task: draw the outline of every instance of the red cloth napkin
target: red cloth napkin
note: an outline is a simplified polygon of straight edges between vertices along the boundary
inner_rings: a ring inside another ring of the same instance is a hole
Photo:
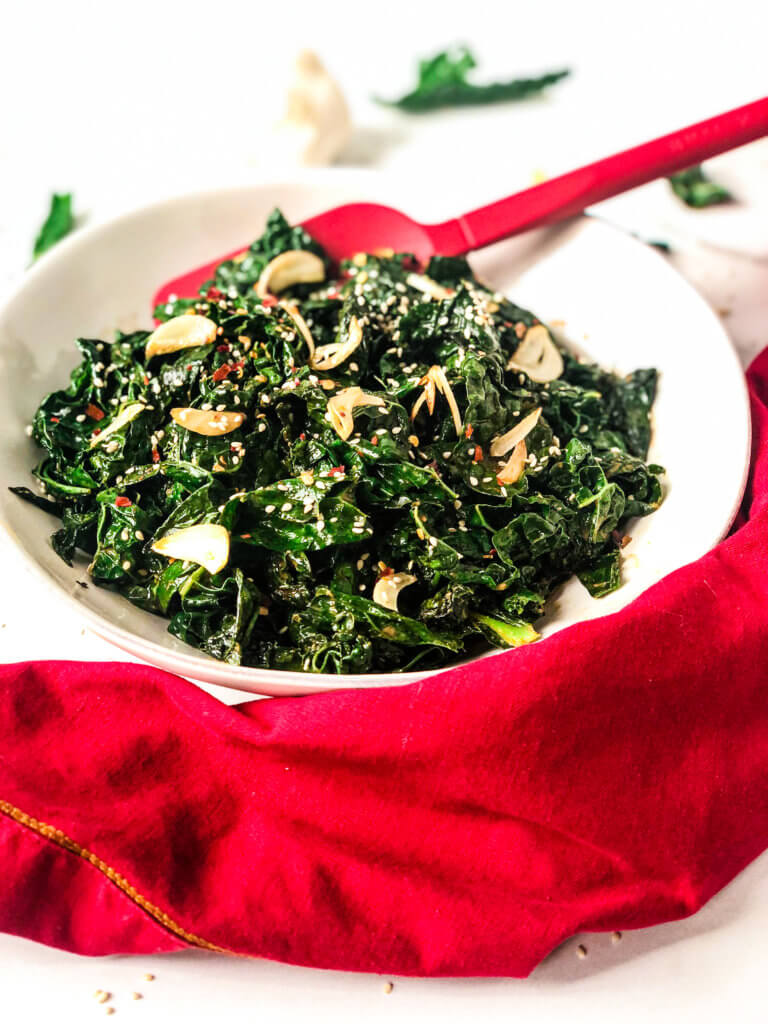
[[[751,368],[755,458],[739,530],[697,563],[672,574],[617,615],[578,625],[536,645],[409,686],[252,702],[230,709],[183,680],[149,667],[127,664],[29,663],[0,667],[0,929],[84,954],[164,952],[192,945],[316,966],[426,975],[525,975],[558,944],[577,931],[637,928],[692,914],[768,844],[768,351]]]

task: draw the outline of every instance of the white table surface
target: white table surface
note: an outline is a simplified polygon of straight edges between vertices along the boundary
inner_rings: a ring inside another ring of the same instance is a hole
[[[764,94],[766,83],[764,52],[768,15],[764,4],[735,0],[715,12],[697,0],[647,1],[641,7],[602,2],[511,5],[499,2],[350,5],[295,3],[275,12],[243,0],[220,0],[216,5],[137,0],[128,6],[72,0],[68,4],[29,2],[6,14],[0,77],[0,294],[12,288],[28,262],[30,243],[52,190],[74,189],[78,211],[88,223],[159,195],[269,173],[269,126],[280,114],[279,81],[296,49],[311,45],[324,57],[348,93],[357,128],[341,162],[435,179],[436,205],[447,214],[527,185],[539,171],[550,175]],[[0,1021],[79,1021],[102,1017],[107,1007],[136,1021],[333,1022],[401,1020],[553,1022],[718,1021],[765,1022],[767,1000],[768,854],[756,861],[693,919],[626,934],[618,944],[605,935],[574,937],[525,980],[418,980],[314,971],[257,961],[230,960],[198,953],[159,957],[85,959],[0,935]],[[746,200],[740,209],[692,213],[679,206],[660,182],[603,206],[601,213],[650,237],[666,237],[676,246],[672,261],[719,312],[745,363],[768,342],[768,141],[715,161],[717,174]],[[410,119],[371,105],[371,93],[394,95],[409,83],[415,59],[453,41],[470,41],[488,76],[570,66],[575,74],[543,101]],[[34,658],[113,659],[126,657],[95,635],[31,577],[14,552],[0,540],[0,658],[4,662]],[[92,998],[96,988],[113,994],[104,1006]],[[208,686],[225,701],[241,695]],[[576,956],[581,941],[589,955]]]

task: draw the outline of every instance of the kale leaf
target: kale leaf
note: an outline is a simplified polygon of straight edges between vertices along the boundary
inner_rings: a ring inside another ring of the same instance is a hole
[[[441,108],[522,100],[539,93],[569,75],[569,70],[559,70],[531,78],[521,78],[481,85],[467,81],[467,75],[476,65],[476,59],[466,47],[461,47],[453,51],[444,51],[419,63],[418,82],[413,90],[395,101],[377,100],[384,105],[393,106],[409,113],[422,113]]]
[[[710,179],[705,173],[701,165],[696,165],[667,178],[674,193],[687,205],[693,208],[701,208],[733,201],[733,196],[727,189]]]
[[[52,194],[49,212],[46,219],[40,229],[33,246],[33,259],[36,259],[46,251],[52,247],[70,232],[74,225],[74,219],[72,211],[72,196],[69,192],[62,194]]]

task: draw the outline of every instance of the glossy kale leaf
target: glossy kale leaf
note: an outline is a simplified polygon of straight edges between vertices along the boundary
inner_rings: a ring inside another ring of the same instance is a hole
[[[674,193],[687,205],[693,208],[701,208],[731,202],[733,198],[732,194],[725,188],[709,178],[704,171],[701,165],[696,165],[669,177],[669,182]]]
[[[72,197],[70,193],[52,195],[48,214],[35,240],[33,250],[33,259],[36,259],[67,235],[72,229],[74,225],[74,219],[72,211]]]
[[[414,89],[397,100],[391,101],[378,100],[383,104],[396,107],[409,113],[421,113],[447,107],[490,104],[500,102],[521,100],[537,94],[567,76],[570,72],[566,70],[560,70],[529,78],[520,78],[487,84],[475,84],[467,80],[468,73],[476,66],[476,60],[467,48],[461,47],[454,51],[444,51],[419,63],[418,82]]]

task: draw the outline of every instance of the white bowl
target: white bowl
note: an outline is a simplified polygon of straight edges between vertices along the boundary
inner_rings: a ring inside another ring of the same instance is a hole
[[[67,601],[76,603],[97,633],[147,661],[189,677],[263,694],[300,694],[332,689],[401,684],[421,678],[428,673],[333,676],[232,667],[194,650],[167,633],[167,621],[136,608],[117,594],[94,586],[83,589],[75,582],[84,577],[85,560],[71,569],[56,556],[48,541],[57,521],[8,493],[7,486],[31,483],[29,472],[41,454],[24,432],[42,395],[64,384],[76,361],[75,336],[111,338],[113,329],[131,330],[151,326],[150,300],[158,285],[186,270],[241,246],[260,233],[267,213],[277,204],[294,221],[350,200],[374,200],[398,206],[416,218],[422,210],[374,176],[346,174],[293,183],[230,188],[164,201],[80,232],[45,256],[30,272],[0,314],[0,406],[6,410],[0,425],[0,517],[12,538],[41,577]],[[550,603],[541,631],[545,637],[558,629],[620,609],[665,575],[701,556],[725,534],[737,511],[745,484],[750,442],[749,409],[743,373],[727,336],[707,304],[653,250],[600,222],[587,218],[493,246],[471,258],[478,274],[550,323],[565,325],[556,332],[603,365],[625,373],[641,366],[657,366],[661,373],[650,459],[667,467],[666,498],[658,513],[632,524],[621,589],[597,602],[575,580],[567,583]],[[515,657],[515,651],[485,657]]]

